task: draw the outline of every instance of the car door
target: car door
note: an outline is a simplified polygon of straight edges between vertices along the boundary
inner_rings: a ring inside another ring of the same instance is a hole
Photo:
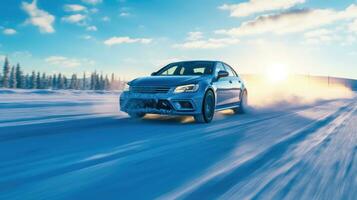
[[[229,103],[236,103],[240,101],[240,97],[242,89],[242,82],[235,71],[234,72],[233,68],[228,65],[224,63],[224,66],[226,70],[229,74],[228,78],[229,86],[229,91],[231,98],[229,101]]]
[[[216,107],[218,107],[218,108],[227,104],[231,101],[232,96],[231,95],[230,88],[229,77],[223,77],[219,79],[216,79],[213,84],[215,85],[216,89]],[[218,62],[216,65],[215,70],[215,77],[217,77],[219,71],[226,71],[224,67],[223,63]]]

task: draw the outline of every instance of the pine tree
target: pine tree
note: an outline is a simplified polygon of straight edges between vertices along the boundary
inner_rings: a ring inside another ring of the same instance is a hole
[[[109,90],[110,88],[110,82],[108,76],[106,75],[104,83],[104,90]]]
[[[90,78],[90,85],[89,89],[92,90],[93,90],[93,73],[91,73]]]
[[[1,71],[0,73],[0,89],[2,87],[2,83],[3,77]]]
[[[89,89],[94,90],[96,89],[97,81],[97,76],[96,72],[93,72],[91,75],[91,88]]]
[[[25,86],[24,84],[23,88],[28,89],[30,88],[30,75],[28,74],[27,73],[24,79],[25,79]]]
[[[40,72],[38,72],[36,78],[36,85],[37,87],[35,88],[39,89],[43,89],[41,83],[41,79]]]
[[[119,76],[117,89],[122,90],[123,89],[122,84],[121,78]]]
[[[41,88],[43,89],[47,89],[48,87],[48,81],[45,73],[43,73],[41,79]]]
[[[60,73],[58,74],[57,83],[57,89],[63,89],[64,87],[64,81],[62,77],[62,74]]]
[[[86,90],[86,74],[84,71],[83,75],[82,84],[82,90]]]
[[[111,78],[110,84],[109,85],[109,89],[114,89],[115,87],[115,77],[114,73],[112,73]]]
[[[63,86],[64,84],[63,89],[68,89],[68,80],[66,76],[64,74],[63,77]]]
[[[56,74],[53,75],[52,84],[52,89],[57,89],[57,84],[58,82]]]
[[[35,71],[32,71],[32,73],[30,79],[30,89],[36,89],[37,88],[36,75]]]
[[[87,77],[85,71],[83,74],[83,78],[81,79],[78,78],[77,74],[72,74],[69,80],[65,75],[59,73],[58,75],[54,74],[48,76],[44,73],[32,71],[32,73],[24,75],[23,71],[21,69],[20,63],[17,63],[16,68],[15,66],[11,67],[10,66],[7,56],[5,59],[4,66],[2,71],[3,73],[0,72],[0,87],[11,88],[38,89],[70,89],[77,90],[79,89],[84,90],[88,89],[95,90],[108,90],[113,89],[121,87],[122,82],[119,77],[119,81],[115,80],[115,74],[111,72],[111,76],[107,74],[100,73],[100,74],[95,71],[91,73],[89,77]]]
[[[21,68],[19,62],[16,67],[16,76],[17,88],[25,88],[25,80],[23,75],[23,71],[22,73]]]
[[[3,74],[2,85],[4,88],[8,88],[9,86],[10,65],[7,57],[5,57],[5,60],[3,70]]]
[[[104,82],[103,75],[101,74],[98,80],[99,80],[98,85],[98,90],[103,90],[104,86]]]
[[[47,88],[50,89],[54,87],[52,87],[53,79],[51,75],[48,77],[47,84]]]
[[[9,83],[10,88],[15,88],[17,87],[16,76],[15,66],[11,67],[11,69],[9,82],[10,84]]]
[[[113,72],[111,75],[111,81],[112,83],[115,82],[115,76]]]
[[[71,79],[69,89],[75,89],[76,81],[76,75],[74,74],[73,73]]]

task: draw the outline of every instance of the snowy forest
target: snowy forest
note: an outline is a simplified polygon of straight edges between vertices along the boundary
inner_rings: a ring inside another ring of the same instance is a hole
[[[66,77],[66,75],[60,73],[56,74],[48,75],[44,73],[33,71],[29,74],[24,74],[21,67],[19,63],[15,66],[11,66],[8,58],[5,57],[2,73],[0,73],[0,88],[23,89],[61,89],[84,90],[119,90],[123,88],[125,84],[125,81],[115,79],[115,75],[113,72],[110,76],[97,73],[96,71],[91,73],[89,76],[84,72],[80,77],[76,74],[72,74],[70,77]]]

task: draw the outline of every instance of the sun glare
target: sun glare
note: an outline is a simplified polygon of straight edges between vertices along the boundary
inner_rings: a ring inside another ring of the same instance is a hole
[[[271,82],[275,83],[280,82],[287,80],[288,76],[288,72],[285,66],[280,64],[275,64],[277,65],[273,65],[267,69],[266,73],[267,79]]]

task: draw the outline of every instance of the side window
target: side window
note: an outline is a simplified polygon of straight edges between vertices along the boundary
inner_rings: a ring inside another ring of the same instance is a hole
[[[201,75],[205,73],[205,68],[201,67],[202,68],[195,68],[193,69],[194,73],[194,74],[198,74]]]
[[[218,62],[216,65],[215,74],[217,76],[219,71],[226,71],[222,63]]]
[[[176,71],[177,67],[178,66],[174,66],[172,67],[171,67],[163,72],[162,71],[162,75],[174,75]]]
[[[185,68],[183,67],[181,67],[178,72],[180,74],[178,75],[183,75],[185,72]]]
[[[225,65],[226,70],[229,74],[230,77],[236,77],[237,75],[231,67],[225,64],[224,67]]]

